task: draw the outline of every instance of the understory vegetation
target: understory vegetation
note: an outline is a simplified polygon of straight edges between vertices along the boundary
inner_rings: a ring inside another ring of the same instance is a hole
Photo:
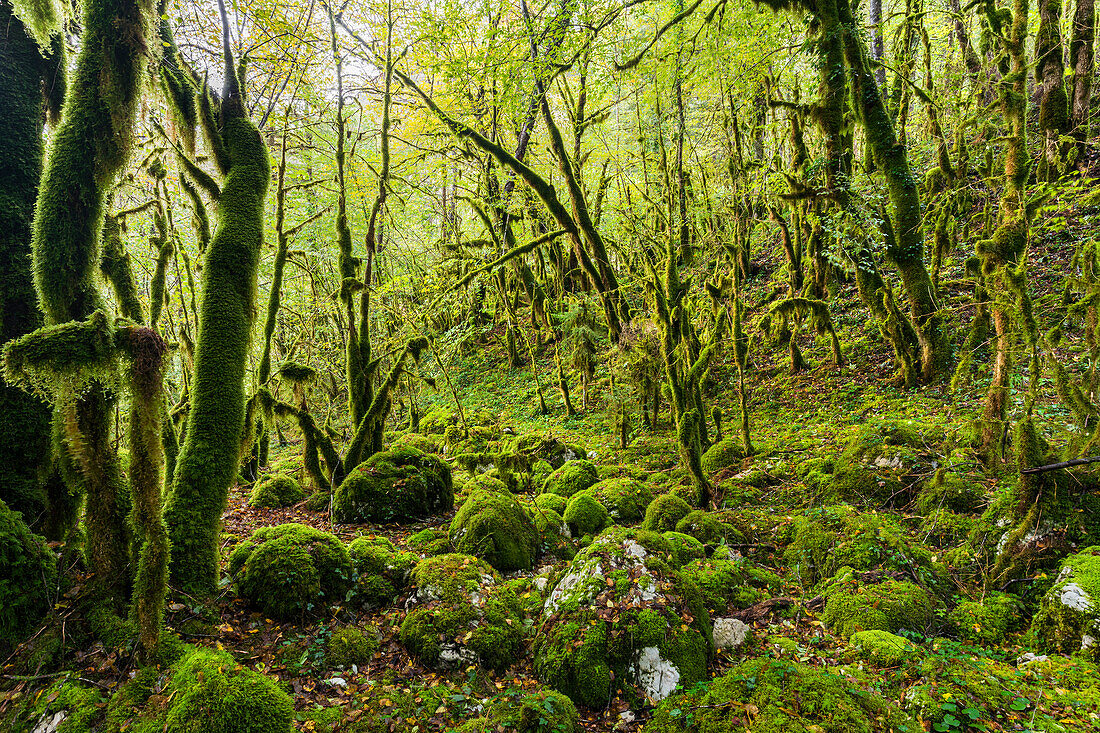
[[[870,732],[1089,731],[1100,729],[1100,158],[1094,121],[1094,2],[813,0],[412,4],[392,0],[213,2],[0,0],[0,729],[32,733],[290,733]]]

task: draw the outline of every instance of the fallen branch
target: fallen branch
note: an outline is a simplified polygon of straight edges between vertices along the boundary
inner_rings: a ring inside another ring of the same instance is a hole
[[[1035,467],[1021,470],[1020,474],[1037,474],[1075,466],[1100,462],[1100,456],[1092,456],[1094,457],[1081,458]]]

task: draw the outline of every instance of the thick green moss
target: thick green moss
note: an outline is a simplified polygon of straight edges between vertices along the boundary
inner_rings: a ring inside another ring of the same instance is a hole
[[[682,576],[698,588],[708,610],[714,615],[722,615],[731,604],[737,608],[746,608],[758,602],[779,595],[782,585],[779,576],[770,571],[755,567],[751,561],[721,550],[709,558],[699,558],[688,563],[682,570]]]
[[[463,487],[463,492],[469,495],[479,491],[485,491],[508,494],[511,493],[510,488],[505,482],[488,472],[477,475],[466,481]]]
[[[563,519],[569,528],[571,536],[576,537],[598,533],[608,524],[609,518],[607,508],[588,493],[578,493],[571,498],[563,515]]]
[[[450,544],[449,532],[441,529],[425,529],[409,537],[406,544],[410,551],[429,556],[436,556],[454,551]]]
[[[657,532],[674,531],[678,523],[685,517],[693,511],[690,504],[682,498],[674,494],[664,494],[655,498],[647,507],[642,525],[644,529]]]
[[[746,457],[740,439],[728,438],[711,446],[702,456],[701,463],[703,470],[709,475],[725,469],[733,467],[740,463]]]
[[[920,490],[914,505],[918,513],[928,515],[943,509],[963,513],[976,513],[981,511],[986,501],[985,487],[972,479],[952,473],[938,472],[931,481]]]
[[[531,517],[538,533],[540,551],[562,559],[569,560],[576,555],[576,548],[571,541],[569,528],[560,514],[552,509],[540,509],[537,505],[531,509]]]
[[[619,524],[631,524],[639,522],[643,519],[646,509],[654,499],[653,489],[646,484],[631,478],[610,478],[598,482],[584,491],[605,507],[611,520]]]
[[[361,602],[371,606],[386,606],[393,602],[398,593],[406,587],[409,576],[418,559],[412,552],[399,552],[392,542],[383,537],[358,537],[348,545],[348,553],[351,559],[354,575],[354,597]]]
[[[43,538],[33,534],[23,521],[20,514],[12,510],[0,499],[0,610],[0,653],[23,640],[32,628],[50,609],[56,589],[56,559]]]
[[[829,588],[822,620],[833,632],[848,638],[857,631],[878,630],[897,632],[903,629],[922,632],[931,624],[936,604],[934,599],[920,587],[906,581],[888,580],[873,584],[861,585],[851,580],[845,580]]]
[[[1041,651],[1068,654],[1084,651],[1091,660],[1097,658],[1097,641],[1100,637],[1100,546],[1093,546],[1066,558],[1063,562],[1053,586],[1043,597],[1038,613],[1033,618],[1029,637]]]
[[[538,531],[528,514],[509,492],[478,490],[469,495],[456,514],[450,526],[450,541],[456,551],[484,559],[500,571],[529,569],[533,565],[538,547]]]
[[[977,644],[999,645],[1003,642],[1006,634],[1019,620],[1021,613],[1021,605],[1018,599],[1005,593],[991,593],[980,602],[968,601],[961,603],[949,613],[947,617],[961,640]]]
[[[501,583],[499,576],[487,563],[469,555],[448,554],[423,560],[413,570],[413,583],[417,590],[410,599],[410,609],[401,625],[400,640],[409,652],[427,666],[444,668],[477,663],[490,669],[501,670],[513,663],[521,653],[523,640],[521,605],[510,588]]]
[[[569,497],[594,485],[599,481],[598,473],[595,467],[591,462],[582,459],[569,461],[557,469],[547,477],[542,487],[542,493],[553,493]]]
[[[738,531],[730,525],[723,522],[713,514],[703,510],[693,510],[676,523],[675,531],[680,533],[689,535],[708,545],[716,545],[734,542],[739,542],[743,540]]]
[[[333,535],[298,523],[258,529],[250,539],[239,543],[229,557],[229,571],[235,577],[238,592],[266,615],[277,619],[291,619],[322,613],[328,604],[342,602],[352,580],[352,563],[345,546]]]
[[[367,522],[392,522],[405,523],[452,510],[454,502],[450,467],[439,458],[408,447],[399,447],[392,450],[376,454],[352,470],[337,489],[333,504],[333,516],[336,521],[344,523]]]
[[[672,548],[672,563],[674,567],[681,568],[693,560],[700,559],[705,556],[705,546],[697,539],[687,534],[671,531],[662,534]]]
[[[666,563],[672,551],[666,539],[654,533],[611,527],[594,540],[591,545],[577,555],[546,601],[543,621],[535,641],[535,671],[542,682],[569,696],[574,702],[592,707],[605,707],[616,690],[635,702],[669,695],[677,684],[688,685],[704,679],[711,648],[709,618],[696,588]]]
[[[379,647],[377,632],[374,628],[367,627],[366,634],[362,629],[351,627],[343,627],[332,632],[326,646],[325,659],[328,666],[335,668],[349,668],[353,665],[364,666],[369,662]]]
[[[415,433],[405,433],[399,437],[393,442],[392,447],[411,447],[424,453],[437,454],[441,452],[441,447],[438,441],[429,437]]]
[[[299,483],[292,477],[279,474],[267,476],[256,484],[249,498],[249,506],[256,508],[281,508],[288,507],[304,499],[305,495]]]
[[[856,654],[859,658],[879,666],[890,667],[897,666],[914,655],[916,648],[913,643],[904,638],[883,630],[867,630],[855,632],[851,635],[850,642]]]
[[[558,494],[549,493],[547,494],[541,494],[534,498],[534,502],[535,506],[543,510],[550,510],[555,512],[560,515],[564,513],[565,509],[569,502],[569,498]]]
[[[651,721],[644,726],[643,733],[722,733],[735,730],[750,733],[784,733],[796,731],[814,731],[818,733],[918,733],[922,728],[886,698],[862,690],[849,679],[835,672],[781,659],[759,658],[740,663],[706,688],[664,701],[658,707]]]

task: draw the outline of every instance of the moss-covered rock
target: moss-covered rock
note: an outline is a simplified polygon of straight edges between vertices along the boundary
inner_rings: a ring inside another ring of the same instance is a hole
[[[453,508],[454,500],[450,467],[439,458],[408,447],[399,447],[375,455],[352,470],[337,489],[333,503],[333,518],[342,523],[371,522],[392,522],[403,523],[447,512]]]
[[[587,459],[587,452],[580,446],[535,434],[528,434],[505,440],[501,448],[501,453],[519,458],[527,458],[526,465],[532,465],[538,462],[545,462],[553,469],[560,468],[568,462]]]
[[[667,564],[672,551],[665,539],[655,533],[611,527],[594,540],[591,545],[579,553],[547,598],[542,622],[535,640],[535,671],[542,682],[566,694],[576,703],[598,708],[605,706],[617,690],[634,701],[665,698],[679,685],[690,685],[703,679],[712,647],[709,619],[695,588]]]
[[[238,593],[266,615],[280,619],[292,619],[307,615],[321,613],[328,604],[341,602],[352,583],[352,564],[346,548],[334,535],[300,524],[285,524],[257,530],[249,539],[239,543],[230,555],[229,571],[235,578]]]
[[[736,466],[746,457],[740,439],[727,438],[711,446],[702,456],[701,463],[703,470],[708,474],[713,474],[719,471]]]
[[[274,474],[264,478],[257,483],[250,495],[249,505],[254,508],[281,508],[288,507],[304,499],[305,495],[300,485],[293,477],[281,474]]]
[[[528,569],[533,565],[538,547],[538,532],[529,515],[509,492],[479,490],[469,495],[458,511],[450,526],[450,542],[458,552],[484,559],[500,571]]]
[[[576,537],[581,537],[598,533],[608,524],[609,518],[607,509],[591,495],[586,493],[578,493],[569,500],[563,518],[569,529],[571,536]]]
[[[851,635],[850,643],[857,657],[878,666],[891,667],[899,665],[905,660],[912,657],[916,649],[915,645],[905,638],[883,630],[872,630],[858,631]]]
[[[619,524],[631,524],[639,522],[643,519],[647,507],[654,499],[652,488],[646,484],[631,478],[609,478],[598,482],[584,491],[602,504],[606,509],[610,519]]]
[[[578,733],[582,730],[578,712],[569,698],[553,690],[540,690],[529,694],[506,694],[490,701],[486,715],[469,721],[456,729],[454,733],[499,733],[504,730],[510,733]]]
[[[922,632],[930,625],[936,605],[935,599],[926,591],[913,583],[891,579],[879,583],[861,584],[853,579],[849,577],[838,581],[827,590],[827,600],[822,619],[828,628],[838,635],[849,637],[858,631],[881,630],[895,633],[903,629]]]
[[[365,631],[354,627],[343,627],[333,631],[326,644],[325,653],[326,664],[330,667],[344,669],[349,668],[353,665],[362,666],[367,664],[379,648],[379,643],[376,629],[369,627]]]
[[[0,610],[0,654],[22,641],[32,628],[51,608],[56,580],[56,559],[43,538],[31,532],[20,513],[12,511],[4,502],[0,500]]]
[[[439,441],[429,436],[416,433],[404,433],[392,442],[391,448],[402,447],[408,447],[413,448],[421,452],[431,454],[436,454],[441,452],[442,447]]]
[[[412,535],[406,540],[406,545],[410,551],[428,556],[436,556],[454,551],[450,543],[449,532],[445,530],[428,528]]]
[[[675,531],[684,534],[694,537],[706,545],[715,545],[740,542],[744,539],[734,527],[721,521],[715,514],[702,510],[693,510],[676,523]]]
[[[672,531],[661,534],[672,548],[672,565],[677,568],[681,568],[693,560],[704,558],[706,553],[704,545],[697,539],[691,536],[677,532]]]
[[[416,590],[409,600],[409,610],[400,628],[400,640],[412,655],[429,667],[448,668],[476,663],[491,669],[502,670],[516,660],[522,651],[523,633],[521,606],[513,590],[501,582],[500,576],[490,565],[472,556],[454,553],[426,559],[417,564],[412,576]]]
[[[981,512],[987,501],[985,486],[972,478],[944,471],[938,471],[931,481],[924,485],[918,494],[914,506],[918,513],[926,515],[945,509],[954,512],[971,514]]]
[[[1097,642],[1100,638],[1100,546],[1093,546],[1066,558],[1062,563],[1054,584],[1042,599],[1038,613],[1033,618],[1029,636],[1042,651],[1068,654],[1083,651],[1089,659],[1097,659]]]
[[[598,482],[599,478],[595,466],[589,461],[581,459],[567,462],[552,472],[546,479],[542,487],[542,493],[553,493],[569,497],[592,486]]]
[[[707,687],[661,702],[649,723],[644,726],[643,733],[724,733],[728,731],[744,731],[748,733],[780,733],[811,730],[817,733],[918,733],[922,728],[887,698],[866,691],[838,671],[817,668],[784,659],[759,658],[742,662]]]
[[[443,435],[447,427],[457,425],[459,421],[458,412],[445,408],[438,407],[430,410],[420,417],[419,424],[419,428],[421,432],[427,435],[437,434]]]
[[[544,510],[551,510],[559,514],[563,514],[569,502],[569,498],[558,494],[548,493],[546,494],[541,494],[534,499],[535,506]]]
[[[782,585],[779,576],[773,572],[757,567],[749,560],[723,548],[709,558],[699,558],[688,563],[682,570],[682,576],[698,588],[705,605],[712,615],[720,615],[731,605],[737,608],[746,608],[756,603],[779,595]]]
[[[966,601],[960,604],[948,614],[948,620],[961,640],[981,644],[1000,645],[1004,640],[1006,635],[1019,621],[1021,614],[1021,605],[1018,599],[1005,593],[991,593],[981,601]]]
[[[646,509],[642,526],[646,530],[659,532],[674,531],[678,523],[692,511],[691,505],[682,498],[674,494],[663,494],[655,498]]]
[[[784,559],[795,576],[808,588],[834,576],[840,567],[849,567],[857,571],[884,570],[918,574],[922,583],[934,588],[945,587],[948,581],[945,567],[933,559],[933,551],[909,538],[891,515],[867,512],[858,513],[850,506],[842,504],[813,510],[793,520],[789,532],[789,543],[784,552]]]
[[[870,420],[863,423],[858,430],[849,440],[842,455],[842,461],[893,470],[902,473],[907,473],[920,466],[927,464],[938,455],[937,449],[944,437],[943,428],[916,421]]]
[[[508,494],[512,493],[511,489],[507,483],[493,473],[487,472],[475,475],[463,484],[463,492],[468,496],[480,491]]]
[[[352,561],[354,585],[353,590],[355,599],[370,606],[386,606],[393,602],[394,598],[406,587],[409,574],[419,559],[413,553],[401,551],[386,537],[357,537],[348,546],[348,553]]]
[[[561,559],[570,560],[576,555],[576,547],[571,540],[569,527],[560,514],[551,509],[541,509],[536,505],[531,512],[531,517],[538,533],[540,553],[547,553]]]

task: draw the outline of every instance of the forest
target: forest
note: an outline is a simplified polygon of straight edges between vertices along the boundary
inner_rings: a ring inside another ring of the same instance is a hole
[[[582,733],[1095,731],[1100,728],[1100,133],[1093,0],[643,0],[0,0],[0,730],[33,733]]]

